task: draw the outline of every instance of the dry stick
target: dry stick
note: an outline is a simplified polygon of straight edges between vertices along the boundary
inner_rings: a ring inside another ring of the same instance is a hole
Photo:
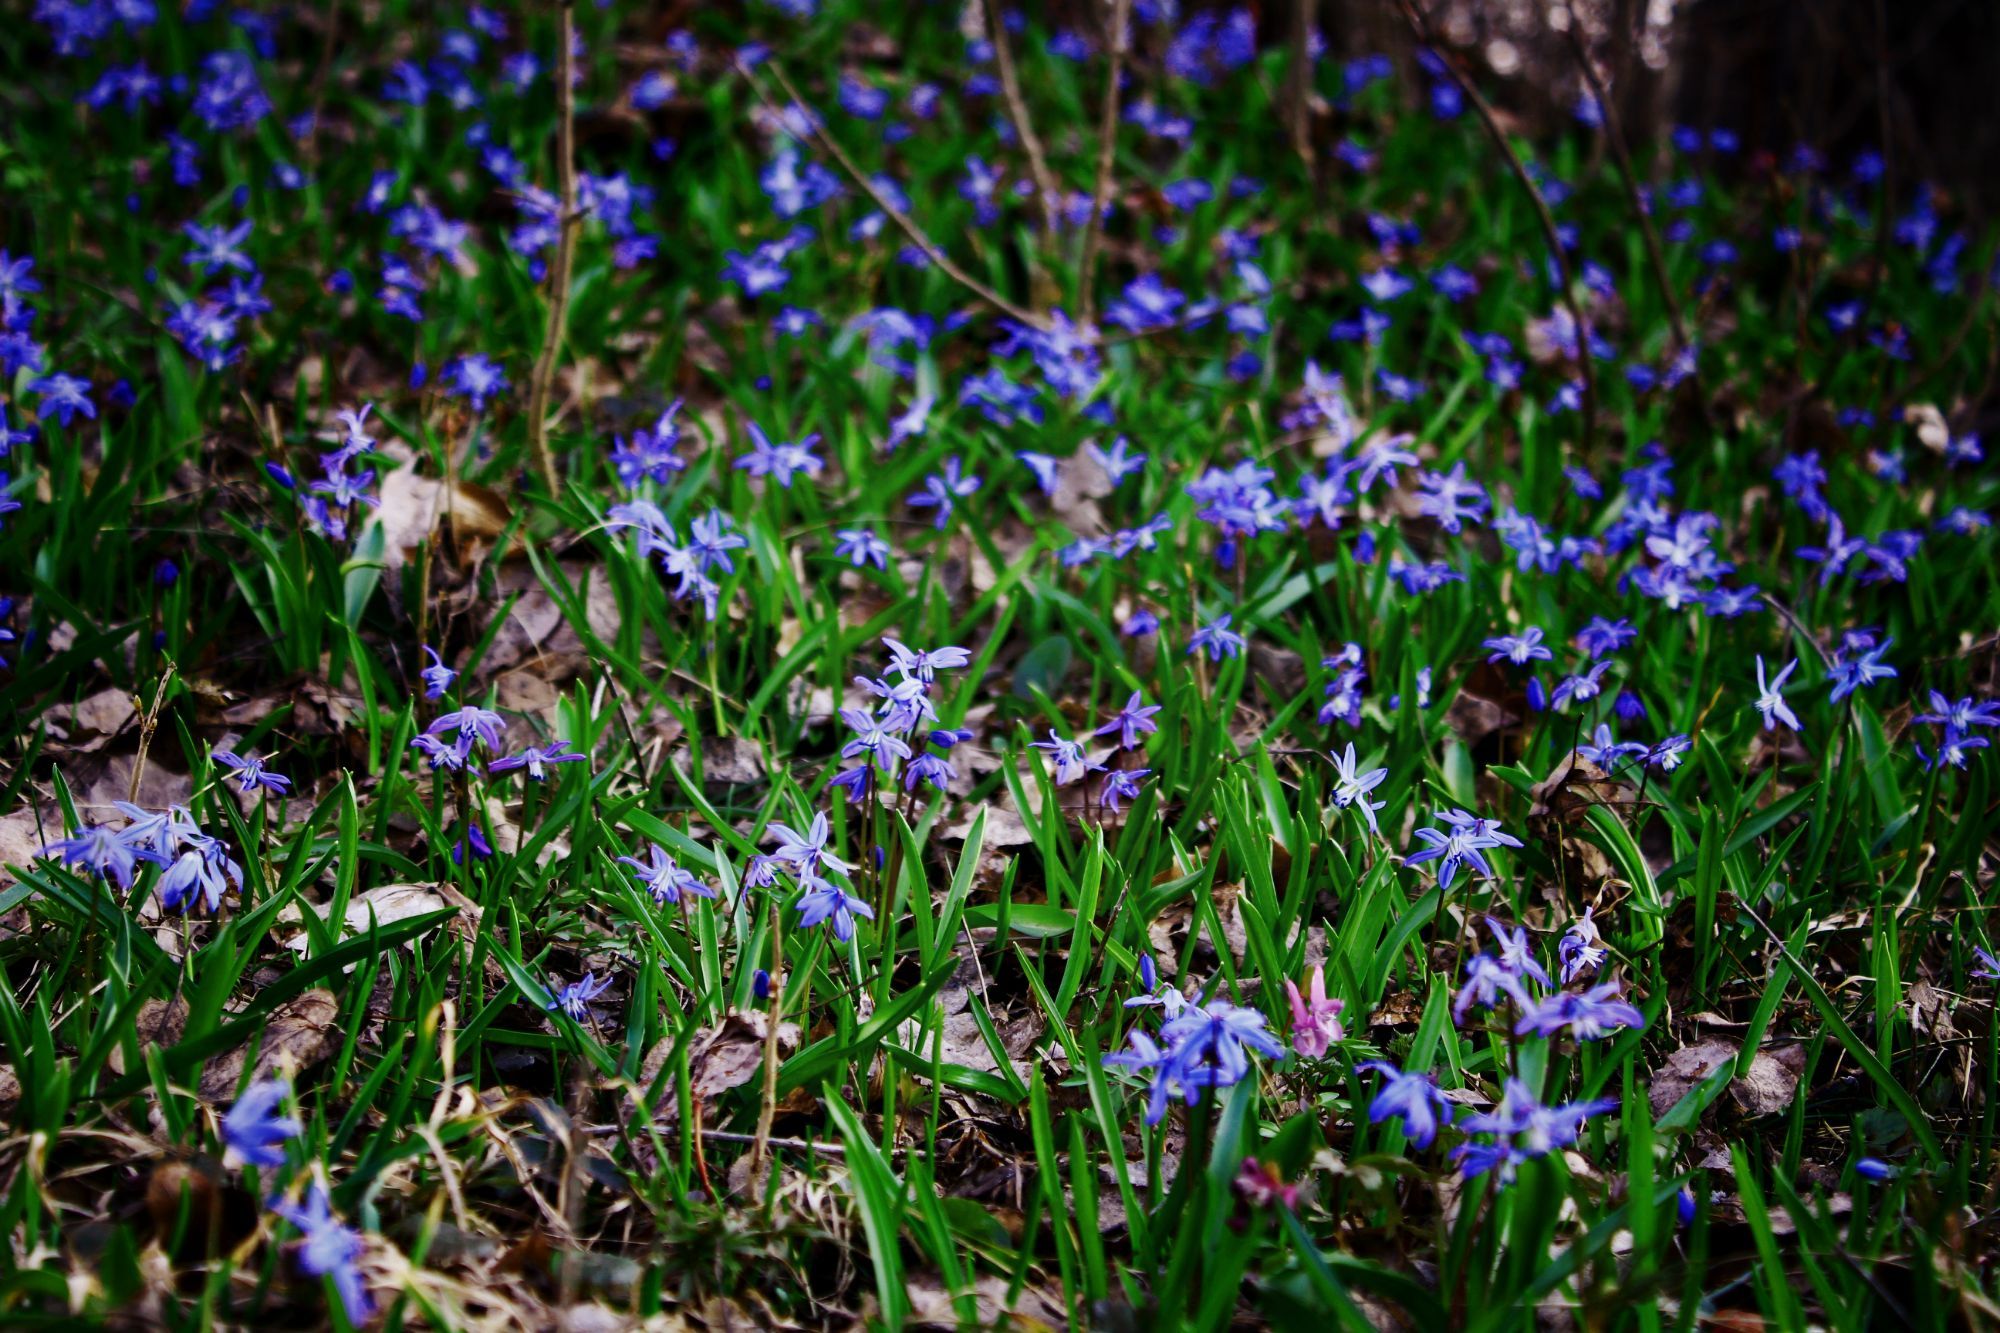
[[[128,801],[136,805],[146,765],[149,748],[158,725],[160,711],[177,670],[170,658],[165,672],[157,688],[151,706],[144,711],[141,724],[141,731],[128,792]]]
[[[821,127],[774,59],[765,65],[785,96],[805,113],[811,138],[868,196],[877,209],[893,222],[940,271],[1002,314],[1044,332],[1050,325],[1041,315],[1021,307],[963,270],[904,212],[896,206]],[[774,113],[782,113],[746,65],[742,70],[751,87]]]
[[[783,1008],[782,911],[779,897],[774,893],[769,895],[772,938],[770,980],[770,1005],[763,1053],[762,1084],[759,1114],[750,1157],[748,1177],[753,1187],[771,1141],[770,1134],[777,1102],[778,1044]]]
[[[1304,165],[1309,181],[1314,174],[1310,138],[1310,102],[1314,79],[1314,63],[1310,48],[1316,24],[1316,0],[1294,0],[1293,48],[1289,71],[1287,96],[1288,127],[1294,150]]]
[[[565,332],[576,237],[580,229],[575,163],[574,90],[572,85],[575,73],[573,0],[558,0],[560,53],[557,77],[558,138],[557,163],[560,204],[560,230],[543,344],[532,374],[529,414],[530,448],[552,498],[559,491],[559,479],[547,439],[547,414],[555,364]]]
[[[1554,220],[1544,197],[1498,123],[1490,106],[1469,78],[1439,46],[1424,15],[1411,0],[1397,0],[1419,41],[1439,54],[1441,64],[1467,102],[1472,106],[1487,134],[1503,154],[1518,182],[1529,196],[1559,275],[1559,297],[1575,325],[1583,401],[1583,453],[1587,458],[1594,452],[1596,389],[1591,357],[1588,321],[1573,292],[1572,275]]]
[[[1651,269],[1669,312],[1671,327],[1679,348],[1686,349],[1691,342],[1681,307],[1668,274],[1658,237],[1641,195],[1636,174],[1606,88],[1589,56],[1582,37],[1580,24],[1570,0],[1563,0],[1568,19],[1567,36],[1581,71],[1597,104],[1603,128],[1603,137],[1608,141],[1630,206],[1641,230]]]
[[[1034,128],[1022,95],[998,0],[983,0],[982,6],[1010,119],[1029,160],[1030,169],[1038,194],[1038,213],[1046,230],[1054,230],[1058,193],[1041,142]]]
[[[1078,303],[1082,327],[1089,328],[1093,321],[1095,297],[1093,279],[1103,224],[1103,215],[1109,203],[1121,88],[1128,35],[1131,0],[1112,0],[1109,70],[1099,121],[1098,155],[1090,213],[1086,223],[1080,258]]]

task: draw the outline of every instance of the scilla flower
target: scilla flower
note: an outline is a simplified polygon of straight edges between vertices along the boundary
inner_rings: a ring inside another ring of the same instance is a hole
[[[1316,1059],[1323,1057],[1331,1043],[1343,1040],[1344,1032],[1339,1016],[1344,1007],[1344,1000],[1327,997],[1322,966],[1314,966],[1309,983],[1309,994],[1303,995],[1295,982],[1287,977],[1285,984],[1293,1021],[1292,1048],[1300,1055]]]

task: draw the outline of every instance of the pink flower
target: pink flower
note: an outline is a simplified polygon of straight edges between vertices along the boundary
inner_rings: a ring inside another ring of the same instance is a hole
[[[1268,1207],[1277,1204],[1291,1210],[1297,1210],[1301,1188],[1300,1183],[1287,1181],[1276,1162],[1268,1163],[1247,1158],[1243,1161],[1235,1183],[1236,1187],[1253,1206]]]
[[[1344,1038],[1344,1030],[1339,1020],[1345,1001],[1327,998],[1322,966],[1315,966],[1310,979],[1310,999],[1301,993],[1296,983],[1288,978],[1285,983],[1293,1018],[1293,1048],[1300,1055],[1316,1059],[1324,1056],[1330,1044]]]

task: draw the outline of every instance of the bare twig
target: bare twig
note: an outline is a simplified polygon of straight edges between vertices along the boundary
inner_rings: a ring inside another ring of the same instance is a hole
[[[559,490],[559,479],[547,439],[547,418],[550,392],[557,359],[564,336],[576,238],[580,229],[575,162],[574,93],[574,0],[559,0],[559,57],[556,88],[558,119],[557,167],[560,202],[559,235],[543,344],[532,374],[529,413],[529,434],[532,453],[551,496]]]
[[[763,1052],[761,1099],[755,1137],[749,1159],[749,1180],[755,1181],[765,1159],[777,1102],[778,1062],[778,1042],[783,1009],[782,911],[778,897],[774,894],[770,900],[771,942],[771,964],[769,973],[770,1005]]]
[[[1590,331],[1587,318],[1574,293],[1571,270],[1547,201],[1498,123],[1490,105],[1469,78],[1443,50],[1427,20],[1412,0],[1397,0],[1420,42],[1440,55],[1440,63],[1478,117],[1487,134],[1504,157],[1517,180],[1530,199],[1557,270],[1560,298],[1575,326],[1583,402],[1583,452],[1587,457],[1594,451],[1596,387],[1590,349]]]
[[[1103,225],[1103,215],[1110,199],[1124,61],[1129,37],[1130,0],[1111,0],[1109,68],[1099,121],[1098,155],[1089,217],[1086,222],[1079,263],[1078,302],[1081,324],[1087,328],[1092,324],[1095,304],[1094,271]]]
[[[1022,95],[1000,6],[1000,0],[983,0],[982,6],[1009,117],[1026,154],[1038,196],[1037,211],[1046,229],[1053,231],[1059,206],[1056,183],[1047,163],[1046,156]]]
[[[137,804],[144,773],[146,769],[149,748],[158,726],[160,712],[177,670],[175,664],[170,659],[149,707],[145,708],[142,715],[140,735],[128,791],[128,802]]]
[[[806,113],[809,132],[816,144],[868,195],[872,203],[911,240],[940,271],[1002,314],[1035,328],[1046,330],[1049,323],[1041,316],[1013,302],[959,267],[907,214],[897,207],[819,124],[774,59],[764,63],[786,98]],[[781,111],[747,66],[741,68],[751,87],[774,113]]]
[[[1604,137],[1611,149],[1629,204],[1641,230],[1651,269],[1669,314],[1671,327],[1678,347],[1684,349],[1692,345],[1680,303],[1670,280],[1657,234],[1640,192],[1637,177],[1606,87],[1598,74],[1585,46],[1578,17],[1569,0],[1563,0],[1568,20],[1567,37],[1582,73],[1597,104]]]
[[[1314,175],[1310,137],[1311,115],[1311,97],[1314,79],[1314,62],[1311,50],[1317,15],[1317,0],[1294,0],[1292,48],[1287,84],[1287,120],[1292,146],[1305,168],[1309,179]]]

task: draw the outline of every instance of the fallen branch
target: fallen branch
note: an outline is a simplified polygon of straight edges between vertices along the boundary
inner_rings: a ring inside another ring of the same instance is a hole
[[[1094,272],[1103,226],[1103,216],[1110,198],[1125,51],[1127,46],[1131,0],[1112,0],[1113,9],[1110,24],[1109,68],[1099,121],[1098,154],[1090,212],[1086,223],[1079,263],[1078,302],[1081,326],[1088,328],[1093,324],[1095,303]]]
[[[820,125],[774,59],[765,64],[787,99],[806,113],[808,132],[817,145],[867,194],[873,204],[911,240],[939,270],[987,304],[1012,319],[1043,331],[1050,327],[1043,317],[1020,306],[964,271],[908,216],[885,195]],[[782,112],[747,65],[740,66],[751,87],[774,114]]]
[[[1029,160],[1030,171],[1036,187],[1038,212],[1046,230],[1053,232],[1058,218],[1058,190],[1022,95],[998,0],[982,0],[982,6],[1010,120]]]
[[[1573,291],[1572,274],[1552,215],[1545,198],[1495,118],[1492,108],[1472,82],[1441,49],[1425,17],[1411,0],[1397,0],[1421,44],[1439,53],[1440,63],[1478,117],[1487,134],[1503,154],[1518,182],[1529,196],[1558,273],[1559,297],[1574,322],[1578,350],[1577,362],[1582,382],[1583,452],[1586,457],[1592,455],[1595,435],[1596,384],[1591,360],[1589,323]]]
[[[581,224],[577,196],[574,124],[574,0],[559,0],[559,55],[556,92],[558,117],[557,167],[560,204],[558,245],[554,268],[550,276],[551,292],[542,348],[532,373],[529,409],[529,433],[531,452],[552,497],[559,491],[559,479],[547,439],[548,405],[556,361],[565,332],[576,238]]]
[[[1639,189],[1637,177],[1606,88],[1589,56],[1582,37],[1580,24],[1573,6],[1566,0],[1564,6],[1568,19],[1566,34],[1583,76],[1597,105],[1604,137],[1609,143],[1629,204],[1640,228],[1652,272],[1669,314],[1671,328],[1678,348],[1685,349],[1692,345],[1680,303],[1673,289],[1657,234]]]

